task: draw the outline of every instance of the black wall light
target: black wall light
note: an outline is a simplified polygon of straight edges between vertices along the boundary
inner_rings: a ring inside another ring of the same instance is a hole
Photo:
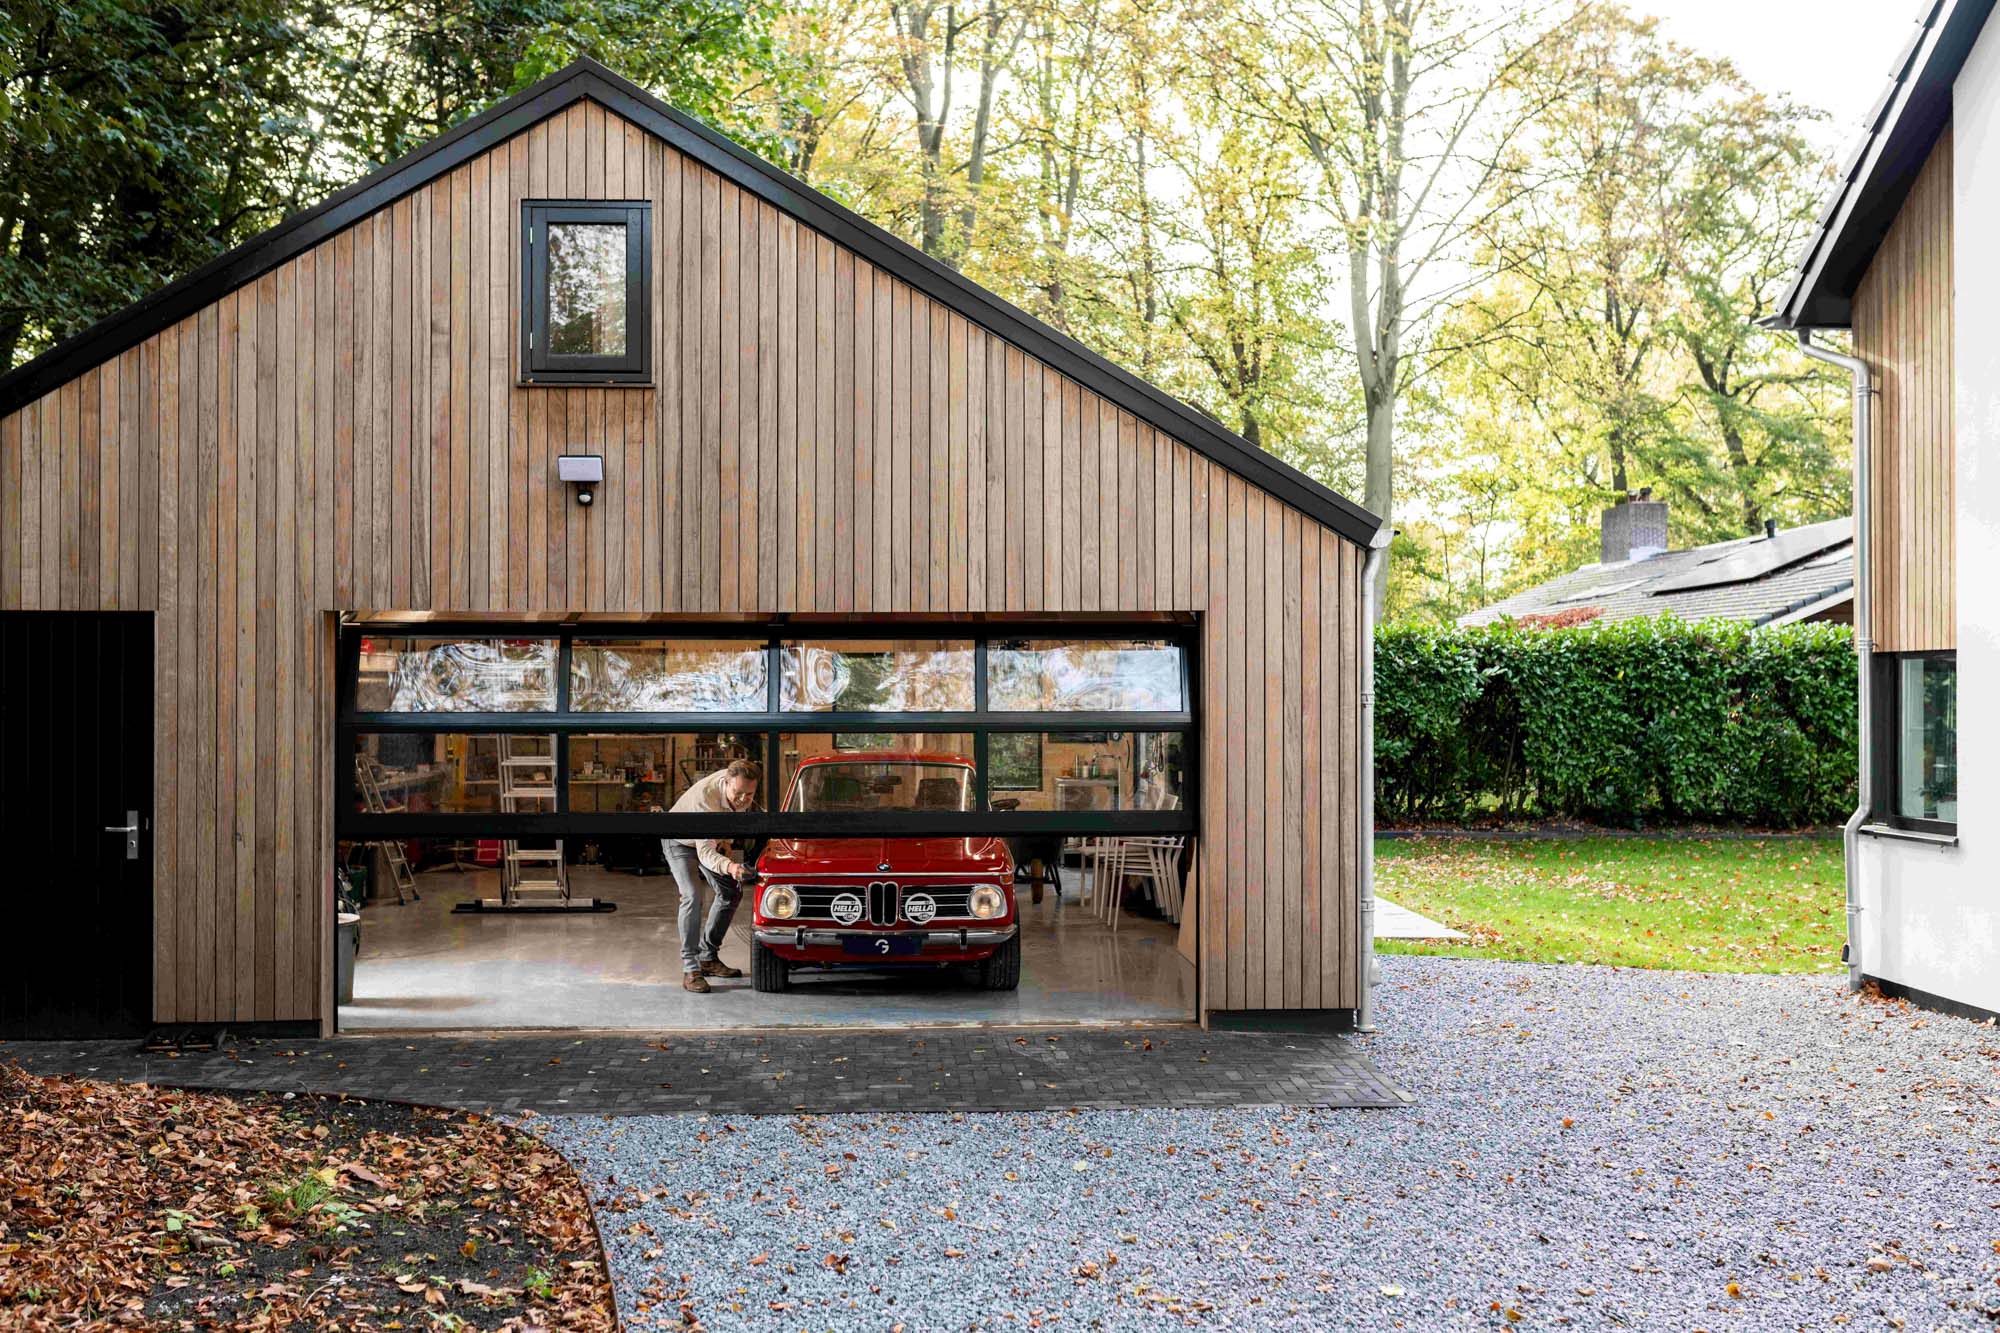
[[[562,455],[558,457],[558,479],[574,486],[577,504],[588,507],[594,502],[594,489],[604,481],[603,457],[599,455]]]

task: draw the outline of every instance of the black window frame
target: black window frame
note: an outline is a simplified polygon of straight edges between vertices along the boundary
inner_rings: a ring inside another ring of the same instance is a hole
[[[429,838],[680,836],[748,838],[858,836],[1183,836],[1197,831],[1201,746],[1192,702],[1199,697],[1197,632],[1186,624],[1132,623],[977,626],[888,622],[830,625],[759,621],[744,623],[457,623],[347,622],[341,626],[338,649],[334,793],[336,838],[348,841]],[[393,733],[554,734],[560,777],[555,811],[540,813],[392,812],[379,815],[360,810],[353,758],[360,736]],[[762,734],[765,787],[759,810],[741,814],[599,813],[570,810],[568,749],[570,736],[655,733]],[[993,732],[1094,732],[1182,734],[1182,804],[1179,810],[1023,811],[990,808],[988,738]],[[782,736],[834,733],[959,734],[973,738],[974,810],[821,814],[781,811]],[[360,642],[367,637],[557,639],[556,710],[533,712],[363,712],[356,707]],[[767,707],[759,712],[606,713],[573,711],[569,699],[574,642],[614,638],[740,639],[761,643],[767,655]],[[781,712],[778,687],[783,644],[803,640],[933,640],[974,642],[975,707],[967,712]],[[1181,711],[1071,711],[995,712],[987,709],[988,645],[1023,638],[1116,641],[1171,641],[1181,650]]]
[[[644,201],[524,200],[522,205],[523,253],[520,356],[521,383],[549,385],[651,384],[652,380],[652,313],[651,308],[652,204]],[[549,351],[547,269],[549,225],[565,223],[624,225],[626,229],[626,352],[619,356],[555,355]]]
[[[1879,825],[1906,831],[1942,835],[1956,835],[1959,821],[1931,819],[1906,815],[1897,809],[1901,790],[1902,744],[1901,712],[1903,663],[1912,660],[1950,661],[1956,673],[1956,650],[1875,653],[1871,682],[1872,800],[1872,820]]]

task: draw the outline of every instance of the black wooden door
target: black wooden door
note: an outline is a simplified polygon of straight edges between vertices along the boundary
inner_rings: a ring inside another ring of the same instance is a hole
[[[6,858],[5,928],[0,930],[0,1037],[74,1037],[120,1035],[144,1030],[152,1013],[152,616],[141,613],[0,612],[0,822]]]

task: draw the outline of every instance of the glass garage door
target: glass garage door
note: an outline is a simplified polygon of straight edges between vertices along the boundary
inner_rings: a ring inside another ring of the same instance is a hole
[[[748,636],[720,626],[533,627],[350,626],[342,631],[337,786],[342,839],[983,834],[1177,834],[1193,832],[1197,782],[1191,650],[1183,630],[1154,626],[918,632],[912,627],[785,627]],[[965,791],[912,782],[908,793],[832,788],[785,799],[817,756],[877,757],[970,776]],[[693,782],[741,757],[759,762],[765,778],[762,809],[739,815],[671,815],[671,807]]]

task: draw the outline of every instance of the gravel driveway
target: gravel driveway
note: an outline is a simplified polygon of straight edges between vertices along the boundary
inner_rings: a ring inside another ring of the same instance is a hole
[[[981,1115],[582,1119],[537,1122],[578,1163],[597,1200],[624,1313],[635,1328],[678,1326],[685,1310],[711,1328],[1098,1328],[1176,1323],[1269,1327],[1528,1326],[1991,1328],[2000,1317],[2000,1034],[1990,1026],[1847,997],[1831,978],[1725,976],[1388,957],[1372,1056],[1420,1098],[1404,1111],[1149,1111]]]

